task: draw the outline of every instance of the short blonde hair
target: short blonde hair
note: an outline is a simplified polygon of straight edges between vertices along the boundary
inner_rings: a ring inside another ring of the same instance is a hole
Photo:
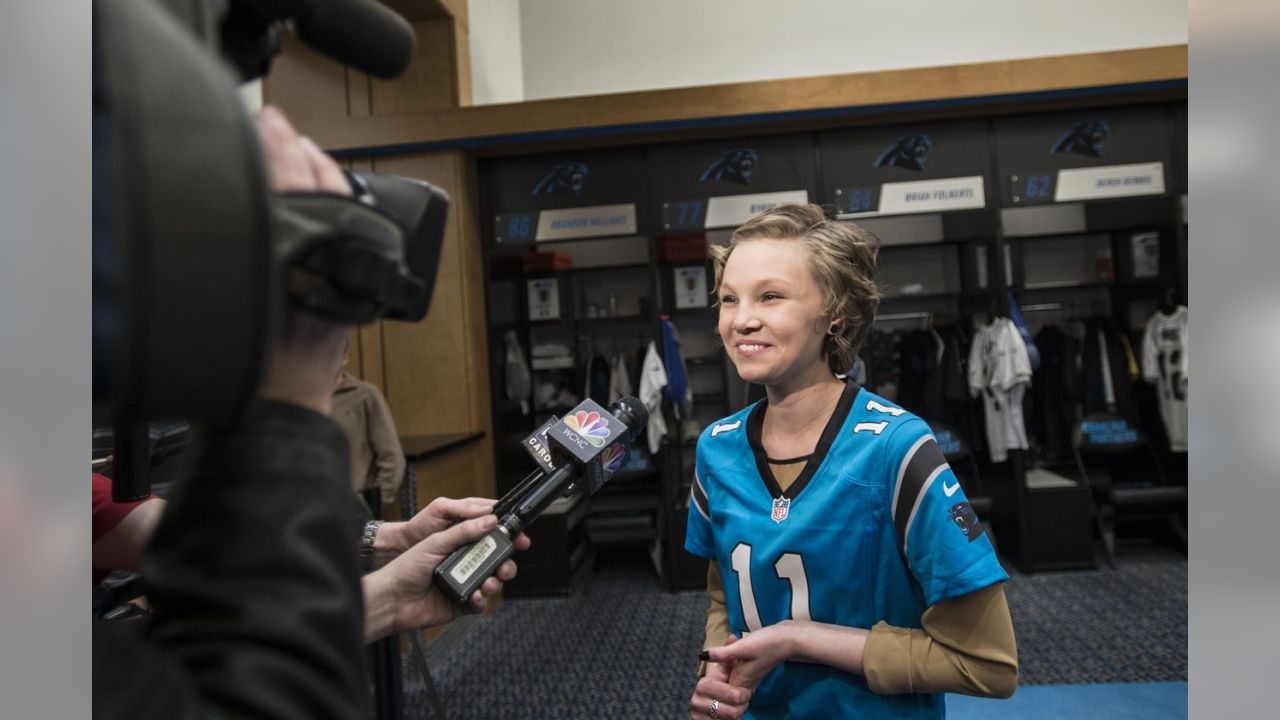
[[[874,317],[881,299],[881,293],[874,279],[880,241],[874,234],[851,223],[828,219],[820,207],[813,204],[783,205],[761,213],[734,231],[727,244],[711,246],[710,251],[713,264],[715,293],[718,298],[726,262],[738,243],[759,239],[796,240],[808,251],[810,269],[823,297],[823,314],[842,321],[824,343],[824,352],[833,373],[844,373],[851,369],[873,326]]]

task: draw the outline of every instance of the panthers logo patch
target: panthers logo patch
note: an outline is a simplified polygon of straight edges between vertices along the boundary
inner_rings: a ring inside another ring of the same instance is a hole
[[[969,502],[961,502],[951,507],[949,513],[952,520],[961,532],[965,534],[969,542],[973,542],[985,532],[985,528],[977,517]]]
[[[589,173],[589,169],[584,163],[576,162],[559,163],[533,187],[532,196],[541,196],[571,193],[575,196],[580,196],[584,182]]]
[[[899,167],[919,171],[923,170],[929,152],[933,146],[933,141],[929,135],[911,135],[898,138],[895,143],[884,150],[874,163],[874,167]]]
[[[701,183],[710,180],[722,180],[745,185],[751,184],[753,169],[758,157],[756,151],[744,148],[725,152],[703,172],[700,178]]]
[[[1051,148],[1051,153],[1056,154],[1070,153],[1092,157],[1101,157],[1104,144],[1109,134],[1109,124],[1105,121],[1091,121],[1077,124],[1057,139]]]

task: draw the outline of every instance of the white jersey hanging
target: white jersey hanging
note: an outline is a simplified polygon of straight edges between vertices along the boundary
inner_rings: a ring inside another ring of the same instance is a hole
[[[1188,308],[1180,305],[1170,314],[1158,311],[1147,322],[1143,339],[1142,366],[1144,380],[1156,385],[1161,417],[1164,423],[1172,452],[1187,452],[1188,424],[1187,390],[1188,384]]]

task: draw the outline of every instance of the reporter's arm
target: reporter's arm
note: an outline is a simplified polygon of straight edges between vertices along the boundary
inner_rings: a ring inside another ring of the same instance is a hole
[[[267,717],[350,718],[364,713],[366,697],[362,629],[363,609],[357,558],[341,508],[351,493],[345,473],[347,459],[345,435],[330,419],[295,405],[262,401],[235,429],[212,437],[194,476],[177,489],[142,563],[154,609],[143,644],[122,636],[127,629],[98,625],[93,643],[95,708],[106,718],[117,708],[121,717],[190,717],[208,715]]]
[[[380,568],[435,533],[445,530],[464,520],[482,517],[492,512],[495,502],[491,499],[474,497],[459,499],[437,497],[408,521],[390,521],[381,523],[376,535],[371,559],[373,568]],[[526,539],[516,541],[527,543]]]

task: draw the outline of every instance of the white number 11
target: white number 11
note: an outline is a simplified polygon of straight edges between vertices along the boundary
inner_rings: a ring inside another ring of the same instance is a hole
[[[808,583],[801,554],[787,552],[781,555],[774,564],[775,573],[779,578],[787,580],[791,586],[791,620],[810,620]],[[734,549],[731,555],[732,570],[737,574],[739,591],[745,621],[749,631],[756,631],[762,628],[753,590],[750,572],[752,548],[749,544],[740,542]]]

